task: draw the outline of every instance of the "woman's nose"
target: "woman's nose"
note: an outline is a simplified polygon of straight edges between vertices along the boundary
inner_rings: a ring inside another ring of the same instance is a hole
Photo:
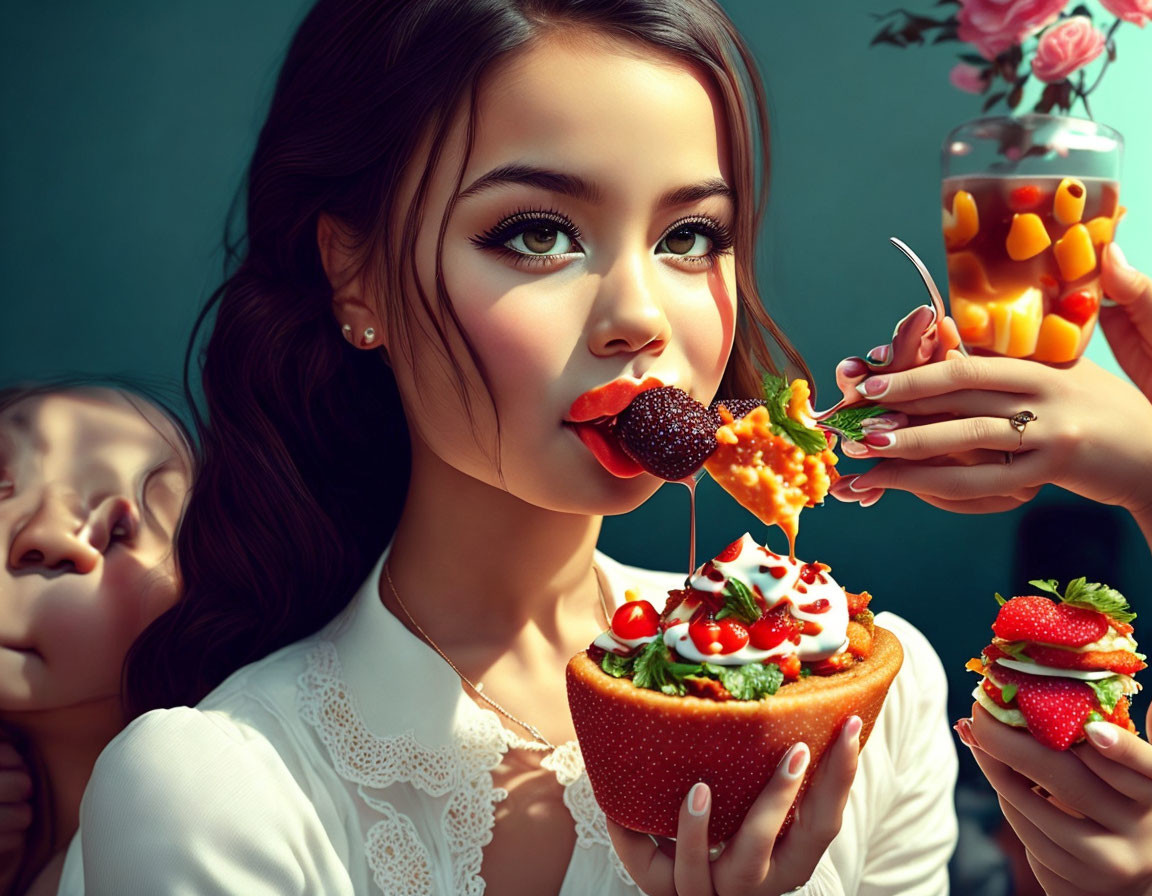
[[[589,347],[597,356],[606,356],[618,353],[659,352],[666,346],[670,336],[670,326],[659,289],[652,274],[648,269],[653,260],[649,257],[629,259],[615,266],[602,280],[589,331]]]
[[[103,499],[87,514],[79,513],[64,495],[45,493],[38,507],[15,534],[9,551],[9,565],[11,569],[69,572],[87,574],[95,569],[101,557],[113,540],[120,534],[119,529],[131,527],[131,503],[124,498],[112,497]]]

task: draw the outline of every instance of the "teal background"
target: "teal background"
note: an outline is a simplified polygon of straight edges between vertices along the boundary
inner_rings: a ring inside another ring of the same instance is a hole
[[[65,373],[125,374],[162,386],[178,385],[188,335],[197,311],[221,278],[223,221],[241,179],[287,40],[307,3],[282,0],[109,0],[5,5],[0,38],[0,264],[0,382]],[[925,298],[914,269],[886,241],[898,234],[943,278],[938,182],[938,147],[949,129],[980,112],[981,99],[954,90],[946,79],[959,44],[914,48],[868,47],[877,25],[869,13],[888,9],[887,0],[808,3],[727,0],[726,7],[758,57],[771,93],[773,186],[760,266],[767,306],[808,359],[824,402],[831,402],[835,362],[888,340],[893,323]],[[993,516],[957,516],[938,511],[906,495],[890,494],[870,510],[836,503],[803,514],[800,555],[829,562],[846,587],[873,591],[876,607],[896,610],[920,626],[935,644],[954,681],[953,716],[965,712],[972,683],[960,668],[984,644],[994,612],[992,592],[1016,593],[1030,577],[1058,574],[1050,568],[1015,569],[1016,530],[1027,509]],[[1152,128],[1146,87],[1152,83],[1152,30],[1125,25],[1118,32],[1119,57],[1093,99],[1095,115],[1127,137],[1121,200],[1130,209],[1118,237],[1133,264],[1152,272]],[[1031,506],[1059,508],[1061,520],[1046,537],[1054,555],[1110,580],[1151,617],[1152,560],[1126,513],[1088,517],[1083,502],[1050,487]],[[667,568],[686,568],[686,490],[668,486],[636,514],[606,522],[602,546],[624,561]],[[769,532],[707,481],[699,489],[699,555],[712,554],[746,529],[783,549],[779,531]],[[1099,334],[1088,353],[1102,364],[1114,364]],[[922,0],[911,7],[933,14],[933,3]]]

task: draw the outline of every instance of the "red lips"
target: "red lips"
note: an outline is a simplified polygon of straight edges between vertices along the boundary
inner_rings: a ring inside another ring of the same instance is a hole
[[[623,452],[611,430],[613,418],[627,407],[636,396],[645,391],[663,386],[662,382],[654,377],[647,377],[639,382],[621,379],[591,389],[576,398],[569,411],[567,422],[604,468],[619,478],[632,478],[644,472],[642,467]]]

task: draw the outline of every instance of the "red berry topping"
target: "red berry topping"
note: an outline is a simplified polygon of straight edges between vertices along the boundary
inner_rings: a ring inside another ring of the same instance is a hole
[[[761,650],[772,650],[786,641],[797,644],[803,623],[789,613],[786,606],[781,605],[764,615],[748,629],[750,642],[754,648]]]
[[[682,390],[671,385],[643,391],[618,415],[615,425],[615,433],[625,453],[650,473],[670,481],[679,481],[697,471],[717,448],[715,434],[720,424],[719,417]]]
[[[692,620],[689,624],[689,636],[699,652],[705,655],[717,655],[724,652],[724,645],[721,639],[721,625],[713,619],[702,615]]]
[[[1023,212],[1034,208],[1039,204],[1042,197],[1040,187],[1033,185],[1027,185],[1012,190],[1009,195],[1008,205],[1015,212]]]
[[[743,542],[743,539],[738,539],[730,544],[719,554],[714,559],[719,562],[730,562],[736,560],[740,555]]]
[[[646,600],[637,600],[627,602],[618,608],[613,615],[611,623],[611,632],[621,639],[630,640],[654,636],[658,633],[660,617],[653,605]]]
[[[1079,290],[1064,296],[1057,305],[1056,310],[1059,315],[1075,323],[1082,325],[1087,322],[1098,309],[1099,305],[1099,299],[1093,292],[1086,290]]]
[[[1084,738],[1083,726],[1090,712],[1098,712],[1107,718],[1090,687],[1083,682],[1061,677],[1033,675],[1008,669],[997,664],[993,670],[993,676],[1003,685],[1016,685],[1015,705],[1023,715],[1029,731],[1039,742],[1056,750],[1065,750]]]
[[[1100,639],[1109,630],[1109,617],[1099,611],[1058,603],[1043,596],[1016,596],[1002,606],[992,627],[996,636],[1008,641],[1024,640],[1071,647],[1080,647]]]
[[[723,648],[722,652],[727,654],[736,652],[748,644],[750,639],[749,631],[742,623],[733,618],[725,618],[719,622],[720,627],[719,640]]]

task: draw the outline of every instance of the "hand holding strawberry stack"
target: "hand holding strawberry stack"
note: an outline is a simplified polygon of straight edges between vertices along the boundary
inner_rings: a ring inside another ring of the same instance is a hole
[[[1131,622],[1135,617],[1123,596],[1109,587],[1077,578],[1061,594],[1055,581],[1033,580],[1030,584],[1055,596],[1058,600],[1038,595],[1018,596],[1003,602],[993,626],[995,637],[979,659],[971,659],[966,667],[984,677],[972,695],[997,720],[1014,727],[1026,727],[1037,741],[1055,750],[1065,750],[1085,739],[1084,724],[1094,721],[1108,721],[1134,732],[1135,728],[1128,715],[1129,696],[1140,690],[1132,675],[1146,667],[1145,656],[1137,652]]]

